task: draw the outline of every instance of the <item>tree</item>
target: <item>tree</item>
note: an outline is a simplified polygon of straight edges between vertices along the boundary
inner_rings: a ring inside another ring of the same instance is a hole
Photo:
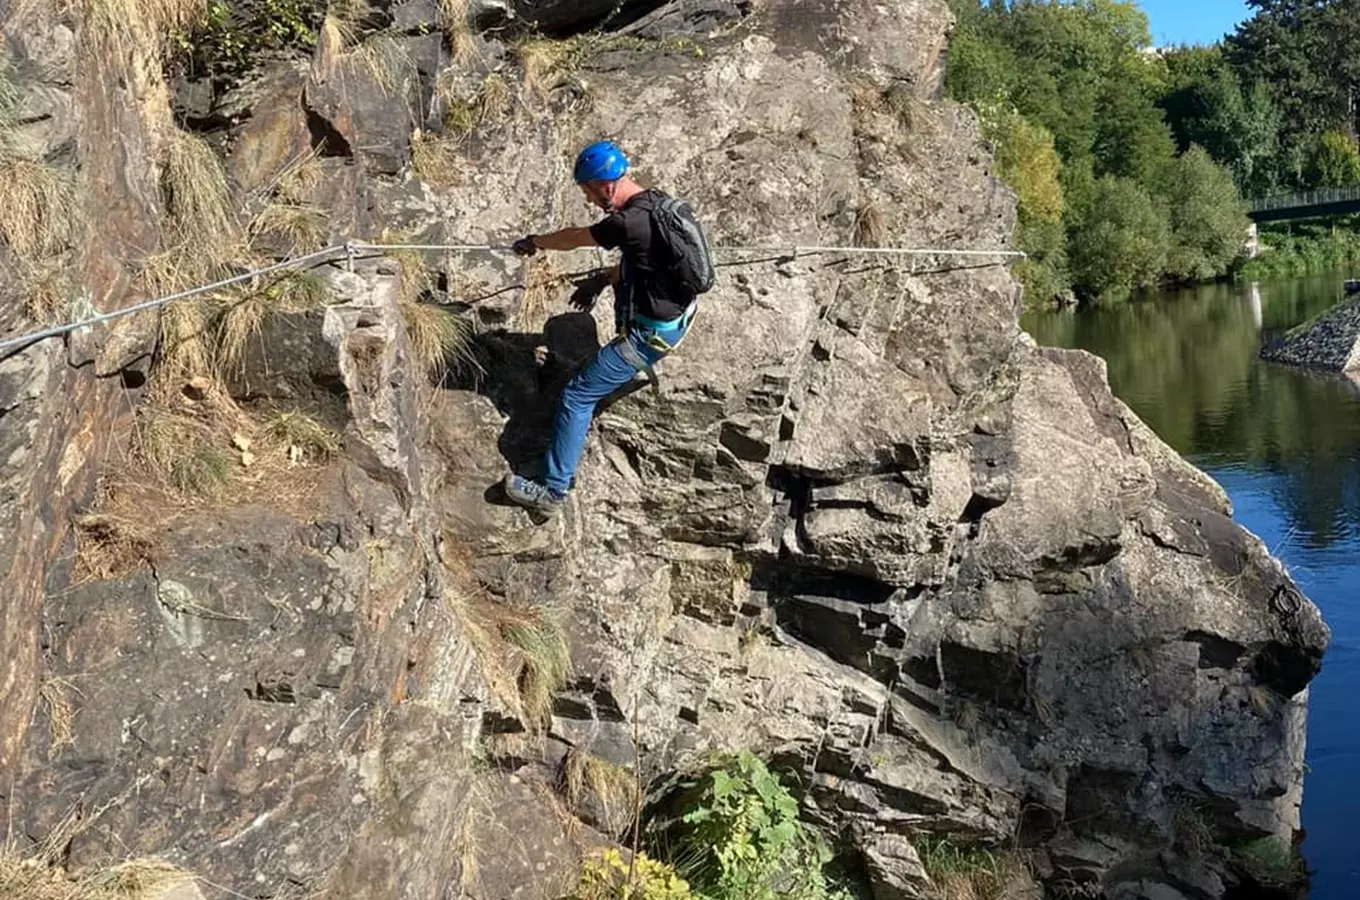
[[[1268,84],[1281,121],[1275,180],[1292,187],[1309,187],[1305,163],[1318,134],[1346,119],[1348,111],[1346,92],[1334,75],[1339,51],[1326,14],[1329,7],[1340,5],[1337,0],[1319,3],[1315,0],[1248,0],[1248,5],[1257,11],[1225,42],[1225,55],[1244,84]]]
[[[1184,281],[1207,280],[1223,274],[1242,251],[1249,223],[1237,188],[1230,174],[1215,162],[1203,148],[1194,145],[1176,161],[1168,197],[1171,234],[1166,270],[1173,278]]]
[[[1170,243],[1170,221],[1167,209],[1132,179],[1106,176],[1097,180],[1085,209],[1068,224],[1068,252],[1074,281],[1082,294],[1097,298],[1119,298],[1132,290],[1156,286],[1165,267]]]
[[[1316,187],[1343,187],[1360,185],[1360,148],[1354,138],[1340,131],[1328,130],[1321,135],[1310,166],[1310,179]]]
[[[1179,48],[1163,56],[1168,72],[1168,90],[1158,101],[1177,140],[1178,151],[1183,153],[1192,145],[1200,145],[1217,161],[1231,170],[1241,191],[1255,195],[1268,193],[1274,185],[1274,168],[1271,161],[1277,149],[1280,120],[1268,87],[1260,81],[1244,89],[1219,46]]]
[[[1063,216],[1066,208],[1061,179],[1062,167],[1051,133],[1012,110],[991,113],[985,119],[987,133],[995,145],[997,175],[1016,191],[1018,202],[1018,221],[1015,234],[1015,245],[1028,255],[1015,269],[1030,299],[1047,302],[1068,291],[1068,280]]]

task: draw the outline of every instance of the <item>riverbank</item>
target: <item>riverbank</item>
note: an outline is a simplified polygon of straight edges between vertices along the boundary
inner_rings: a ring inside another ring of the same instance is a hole
[[[1360,262],[1360,217],[1351,217],[1334,223],[1295,223],[1290,226],[1261,231],[1261,241],[1265,249],[1261,255],[1244,263],[1237,272],[1237,277],[1245,282],[1306,276],[1341,270]]]

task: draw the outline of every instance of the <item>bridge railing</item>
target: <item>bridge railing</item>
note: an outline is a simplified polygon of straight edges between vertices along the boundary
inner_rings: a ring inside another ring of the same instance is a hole
[[[1255,213],[1285,209],[1309,207],[1360,201],[1360,187],[1338,187],[1286,194],[1280,194],[1248,200],[1248,212]]]

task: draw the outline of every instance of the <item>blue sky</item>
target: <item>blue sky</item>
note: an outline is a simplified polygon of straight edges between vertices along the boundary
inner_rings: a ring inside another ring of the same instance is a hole
[[[1158,46],[1182,43],[1213,43],[1232,30],[1237,23],[1248,17],[1248,11],[1244,0],[1139,0],[1139,4],[1149,16],[1154,44]]]

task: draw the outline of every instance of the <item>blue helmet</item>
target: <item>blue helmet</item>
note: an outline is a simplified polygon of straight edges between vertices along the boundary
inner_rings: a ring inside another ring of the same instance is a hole
[[[620,147],[612,141],[605,140],[591,144],[581,151],[577,158],[574,168],[574,179],[577,184],[598,181],[612,182],[622,177],[628,173],[630,166],[629,160]]]

